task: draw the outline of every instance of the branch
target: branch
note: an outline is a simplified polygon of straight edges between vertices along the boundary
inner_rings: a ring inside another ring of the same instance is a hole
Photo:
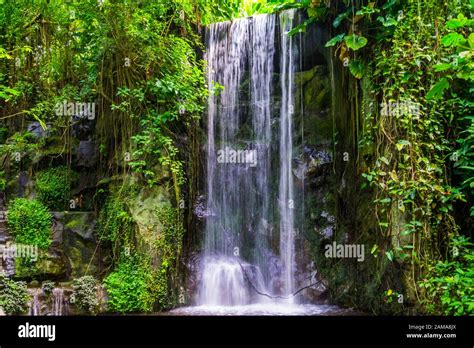
[[[275,298],[285,299],[289,299],[293,297],[302,291],[310,287],[317,285],[323,281],[321,280],[303,287],[299,289],[293,293],[287,296],[273,295],[259,291],[257,288],[250,279],[247,274],[241,263],[237,260],[238,263],[241,268],[244,275],[247,280],[256,293],[263,296],[274,299]]]

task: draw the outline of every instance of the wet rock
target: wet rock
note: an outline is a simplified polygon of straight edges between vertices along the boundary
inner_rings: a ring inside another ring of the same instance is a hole
[[[62,279],[66,277],[68,268],[67,265],[67,261],[63,257],[55,255],[43,250],[40,250],[38,259],[33,265],[29,266],[15,267],[15,272],[14,279],[26,280],[33,279],[37,280],[48,279]]]
[[[76,164],[79,166],[88,167],[92,167],[96,164],[97,160],[97,155],[96,146],[94,142],[87,140],[83,141],[80,141],[76,151],[77,157]]]
[[[48,136],[48,131],[43,129],[43,128],[39,122],[35,121],[31,122],[30,122],[27,127],[27,131],[32,134],[38,138],[42,138]]]
[[[196,200],[193,211],[195,215],[198,219],[203,220],[210,216],[213,216],[212,212],[207,208],[206,203],[206,197],[203,195],[199,195]]]
[[[97,240],[95,234],[95,229],[96,223],[95,218],[95,214],[91,212],[68,212],[64,214],[63,223],[64,227],[63,236],[63,247],[64,253],[69,263],[70,273],[70,277],[77,277],[87,274],[95,275],[99,273],[101,261],[100,252],[97,252]]]

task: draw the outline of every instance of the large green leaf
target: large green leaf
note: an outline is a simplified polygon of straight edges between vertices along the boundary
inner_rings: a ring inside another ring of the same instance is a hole
[[[464,39],[463,35],[462,35],[458,33],[449,33],[442,38],[442,44],[446,47],[455,46],[462,42]]]
[[[342,21],[348,17],[350,13],[350,8],[349,10],[345,12],[340,14],[334,19],[333,23],[333,27],[336,28],[340,25]]]
[[[362,63],[358,60],[352,60],[349,64],[349,69],[351,73],[355,78],[360,79],[361,79],[364,73],[364,67]]]
[[[441,64],[438,64],[434,66],[434,70],[437,72],[441,72],[449,69],[452,68],[451,64],[443,63],[439,63]]]
[[[331,47],[343,40],[343,39],[345,35],[344,33],[341,34],[336,36],[330,39],[325,45],[325,47]]]
[[[355,34],[351,34],[353,35],[346,36],[344,39],[344,40],[349,48],[353,50],[358,50],[363,47],[367,44],[367,40],[365,37],[359,36]]]
[[[446,78],[443,78],[435,84],[427,94],[426,97],[428,100],[432,99],[436,99],[440,97],[444,94],[444,91],[448,89],[450,85]]]
[[[450,20],[446,23],[446,27],[449,29],[454,29],[461,28],[466,26],[470,26],[474,24],[474,20],[466,18],[463,14],[458,14],[457,18],[452,19]]]

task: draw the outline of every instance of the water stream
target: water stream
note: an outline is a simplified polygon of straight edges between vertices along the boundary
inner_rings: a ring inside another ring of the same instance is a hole
[[[262,15],[213,24],[207,28],[206,40],[207,80],[210,92],[207,116],[206,172],[207,208],[204,245],[198,279],[199,284],[194,306],[174,309],[170,315],[316,315],[333,313],[338,307],[301,304],[292,296],[303,284],[296,279],[297,266],[295,260],[295,205],[303,206],[303,199],[295,196],[293,166],[294,156],[294,110],[295,70],[299,63],[298,36],[289,36],[288,32],[295,26],[296,13],[293,9],[277,15]]]

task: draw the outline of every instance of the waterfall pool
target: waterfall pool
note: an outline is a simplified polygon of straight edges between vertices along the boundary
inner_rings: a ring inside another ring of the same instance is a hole
[[[267,303],[263,304],[254,304],[238,306],[198,306],[180,307],[165,313],[165,315],[180,316],[324,316],[359,315],[361,314],[351,309],[343,309],[333,305],[298,304],[284,304]]]

